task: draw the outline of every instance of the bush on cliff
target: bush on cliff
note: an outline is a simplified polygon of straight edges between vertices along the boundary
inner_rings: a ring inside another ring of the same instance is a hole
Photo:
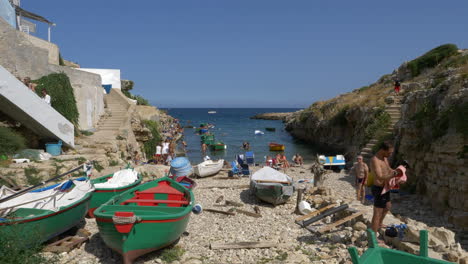
[[[438,64],[444,59],[456,54],[458,54],[458,47],[453,44],[446,44],[440,46],[433,49],[421,56],[409,62],[408,66],[411,71],[413,77],[418,76],[423,70],[428,68],[432,68]]]
[[[13,154],[17,151],[24,148],[25,146],[25,138],[11,129],[6,127],[0,127],[0,155],[4,155]]]
[[[78,124],[79,113],[78,111],[74,94],[70,81],[68,77],[65,73],[54,73],[43,77],[35,81],[38,85],[36,88],[36,93],[42,98],[42,90],[46,89],[51,98],[51,106],[67,119],[75,125],[75,128]]]
[[[390,124],[391,118],[389,114],[382,108],[379,108],[375,114],[374,117],[373,121],[366,127],[364,132],[365,134],[365,140],[363,141],[367,142],[371,139],[373,138],[379,140],[379,141],[385,137],[385,133],[388,129]]]
[[[149,159],[153,156],[154,152],[155,154],[157,143],[158,145],[161,141],[161,137],[159,131],[159,127],[157,122],[150,120],[144,120],[142,121],[144,125],[144,126],[150,130],[152,134],[153,138],[145,142],[144,143],[144,151],[148,160]]]

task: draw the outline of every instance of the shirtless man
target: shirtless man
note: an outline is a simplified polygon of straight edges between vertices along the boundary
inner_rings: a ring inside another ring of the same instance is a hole
[[[370,162],[370,169],[374,176],[374,182],[371,190],[374,197],[374,207],[372,221],[372,230],[377,233],[378,229],[382,227],[383,220],[391,207],[390,196],[390,192],[386,192],[385,194],[381,195],[382,190],[385,183],[387,181],[396,175],[394,170],[392,170],[388,162],[388,157],[390,157],[393,151],[393,147],[390,142],[386,141],[381,144],[377,153],[372,158]]]

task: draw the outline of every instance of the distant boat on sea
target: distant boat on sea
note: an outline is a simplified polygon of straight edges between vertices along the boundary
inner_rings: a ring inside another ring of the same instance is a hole
[[[208,111],[208,114],[216,114],[218,112],[214,111]]]

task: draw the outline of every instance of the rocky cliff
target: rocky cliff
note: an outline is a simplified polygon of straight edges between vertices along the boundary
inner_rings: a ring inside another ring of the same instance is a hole
[[[289,116],[286,120],[286,128],[296,137],[317,146],[321,147],[322,151],[331,153],[342,152],[351,161],[371,139],[376,142],[375,146],[381,141],[388,139],[393,140],[396,147],[392,160],[394,165],[404,159],[410,163],[409,180],[405,188],[424,195],[426,202],[430,203],[434,209],[446,215],[455,226],[468,227],[468,133],[468,51],[454,49],[455,45],[445,45],[435,49],[412,61],[406,62],[390,74],[383,76],[376,82],[324,102],[316,102],[308,108]],[[402,82],[401,102],[398,106],[398,122],[391,122],[393,116],[388,117],[383,109],[394,103],[393,90],[394,79]]]

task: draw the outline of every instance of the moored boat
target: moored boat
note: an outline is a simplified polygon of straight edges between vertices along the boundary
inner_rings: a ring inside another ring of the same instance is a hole
[[[208,111],[208,114],[216,114],[218,112],[214,111]]]
[[[282,144],[271,142],[270,144],[269,142],[269,147],[270,151],[283,151],[285,150],[285,146]]]
[[[98,226],[100,235],[107,246],[122,255],[124,264],[128,264],[138,257],[150,252],[170,245],[176,241],[186,229],[194,203],[194,197],[192,191],[187,189],[177,182],[167,177],[164,177],[157,180],[140,185],[127,191],[120,195],[113,198],[98,208],[95,212],[96,221]]]
[[[337,171],[340,171],[345,168],[346,162],[345,157],[342,155],[331,156],[319,155],[318,159],[325,169],[329,169]]]
[[[125,170],[120,170],[114,173],[91,180],[92,183],[96,189],[92,195],[90,203],[88,212],[88,216],[94,217],[93,212],[101,205],[113,197],[119,194],[140,184],[142,179],[138,172],[132,169],[123,169]]]
[[[63,182],[25,193],[21,195],[4,202],[0,203],[0,236],[21,235],[24,246],[30,245],[34,243],[42,243],[66,231],[79,224],[87,212],[90,199],[94,188],[89,179],[85,177],[73,180],[68,180]],[[17,193],[3,185],[0,189],[0,199],[6,198]]]
[[[292,182],[292,178],[287,175],[276,170],[270,167],[264,167],[253,174],[250,178],[250,188],[257,198],[263,201],[276,205],[284,203],[293,195],[295,187]]]
[[[201,163],[196,166],[194,166],[194,173],[200,177],[205,177],[217,174],[222,168],[224,164],[224,161],[225,160],[221,159],[217,161],[207,160]]]
[[[212,144],[210,144],[210,146],[211,150],[216,151],[221,151],[226,149],[227,147],[227,145],[222,142],[216,142]]]
[[[276,128],[272,127],[266,127],[265,130],[268,131],[272,132],[276,131]]]

